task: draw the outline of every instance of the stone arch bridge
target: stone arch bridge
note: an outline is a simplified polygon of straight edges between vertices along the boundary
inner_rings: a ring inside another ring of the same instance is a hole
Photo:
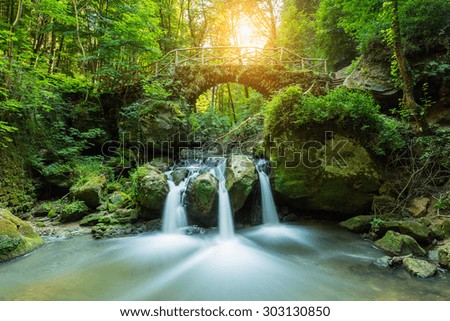
[[[242,47],[229,46],[225,47],[204,47],[177,49],[170,52],[150,66],[149,73],[156,79],[162,79],[166,78],[173,79],[174,89],[179,95],[183,95],[191,106],[195,106],[196,99],[208,89],[223,83],[238,83],[256,90],[266,97],[287,86],[296,84],[301,86],[304,90],[319,94],[324,92],[328,87],[330,79],[327,75],[327,60],[318,58],[304,58],[284,48],[275,48],[271,49],[255,47]]]

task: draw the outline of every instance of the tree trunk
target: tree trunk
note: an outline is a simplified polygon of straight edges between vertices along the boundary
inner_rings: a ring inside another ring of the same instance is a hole
[[[420,131],[425,134],[429,132],[429,127],[425,117],[425,109],[417,103],[414,97],[414,79],[406,57],[401,38],[401,33],[399,21],[398,4],[398,0],[393,0],[393,19],[392,26],[393,30],[394,50],[399,69],[403,83],[403,103],[405,108],[412,111],[415,119]]]
[[[10,87],[9,86],[10,76],[12,70],[13,52],[14,45],[14,41],[12,38],[15,31],[15,28],[19,22],[20,19],[22,14],[23,5],[23,1],[19,0],[16,16],[10,27],[10,33],[9,37],[10,37],[8,45],[8,71],[6,74],[4,83],[6,88]],[[14,9],[11,9],[11,13],[12,11]],[[12,5],[13,7],[13,2]],[[12,19],[12,14],[11,17]]]
[[[236,116],[234,103],[233,101],[232,94],[231,90],[230,83],[227,83],[227,86],[229,98],[229,102],[230,102],[233,115],[234,124],[238,123],[237,122]]]

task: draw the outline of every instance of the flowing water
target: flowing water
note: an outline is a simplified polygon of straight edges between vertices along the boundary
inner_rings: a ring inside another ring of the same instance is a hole
[[[450,275],[441,271],[439,277],[423,280],[412,277],[402,269],[379,268],[372,262],[385,255],[373,247],[372,243],[339,228],[336,224],[310,221],[295,225],[278,224],[278,218],[267,175],[258,165],[263,204],[264,222],[262,226],[234,231],[232,212],[225,179],[225,159],[218,159],[207,165],[189,167],[190,175],[177,186],[170,180],[170,192],[166,201],[163,222],[163,233],[145,234],[133,237],[104,240],[95,240],[88,236],[56,239],[46,238],[46,245],[30,254],[10,262],[0,263],[0,300],[447,300],[450,296]],[[183,197],[189,178],[194,178],[201,170],[214,172],[219,181],[219,231],[204,235],[188,236],[176,233],[186,224]]]
[[[237,231],[235,238],[223,241],[220,235],[211,233],[204,236],[189,236],[174,234],[153,234],[109,240],[94,240],[88,236],[80,236],[66,239],[48,240],[45,246],[26,256],[0,265],[0,300],[7,300],[447,300],[450,296],[450,275],[446,273],[431,279],[416,279],[402,269],[392,269],[379,267],[373,264],[374,260],[384,255],[381,251],[374,249],[371,243],[330,223],[306,221],[300,225],[264,226]]]
[[[257,161],[256,166],[258,174],[260,185],[261,192],[262,212],[263,224],[270,224],[274,225],[279,224],[279,220],[275,204],[272,193],[270,184],[270,180],[268,176],[265,172],[264,169],[268,164],[267,160],[261,159]]]
[[[172,181],[168,180],[170,190],[167,196],[164,208],[162,226],[162,231],[165,233],[175,233],[179,232],[181,228],[187,226],[187,222],[186,213],[182,200],[183,194],[186,188],[184,181],[177,185]]]
[[[227,191],[226,184],[225,174],[226,168],[226,159],[221,159],[218,165],[214,170],[215,175],[219,181],[219,188],[218,195],[219,193],[218,210],[218,218],[219,222],[218,227],[219,227],[220,235],[223,240],[228,240],[234,237],[234,228],[233,217],[228,190]]]

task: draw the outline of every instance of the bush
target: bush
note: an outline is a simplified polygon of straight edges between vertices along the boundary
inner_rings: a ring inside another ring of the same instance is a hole
[[[396,150],[405,146],[405,141],[402,133],[406,132],[406,125],[394,119],[380,113],[380,109],[370,94],[360,91],[355,91],[344,88],[339,88],[329,92],[326,96],[316,97],[310,94],[304,95],[299,87],[288,87],[275,96],[265,107],[266,121],[265,129],[267,133],[276,134],[284,131],[288,128],[298,129],[302,126],[332,122],[344,131],[357,134],[366,147],[378,155],[384,155],[389,150]]]

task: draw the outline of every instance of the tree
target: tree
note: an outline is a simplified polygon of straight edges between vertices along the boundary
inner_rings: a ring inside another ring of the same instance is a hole
[[[412,111],[417,124],[423,133],[428,133],[429,127],[425,117],[425,109],[417,103],[414,97],[414,79],[407,59],[405,53],[404,47],[402,43],[402,39],[400,27],[399,15],[398,0],[394,0],[390,2],[386,2],[386,5],[392,8],[391,14],[392,26],[392,39],[394,51],[403,85],[403,103],[405,108]]]
[[[282,7],[282,0],[258,0],[254,1],[250,0],[245,0],[247,1],[243,1],[244,10],[250,18],[255,26],[258,28],[262,36],[268,39],[266,46],[270,48],[274,48],[278,47],[279,43],[278,34],[278,25],[280,21],[280,15]]]

